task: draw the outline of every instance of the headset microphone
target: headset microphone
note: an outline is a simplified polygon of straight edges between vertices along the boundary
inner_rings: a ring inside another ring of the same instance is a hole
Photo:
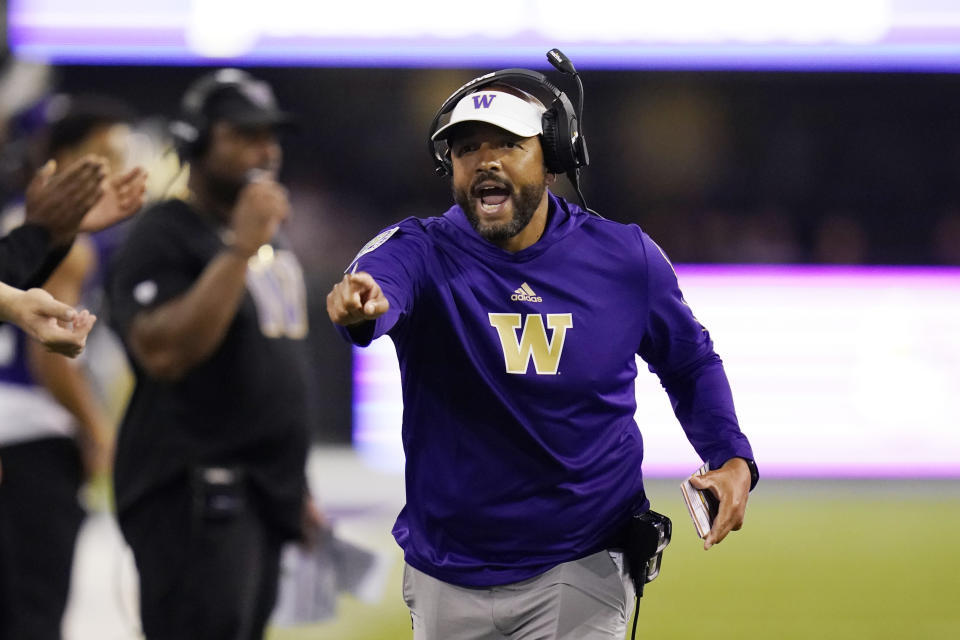
[[[582,82],[579,74],[576,70],[572,62],[563,52],[558,49],[554,48],[547,53],[547,59],[557,70],[564,74],[573,76],[577,80],[578,88],[577,119],[579,125],[580,137],[582,140],[583,122],[583,115],[584,93]]]
[[[551,65],[563,74],[573,76],[577,83],[578,91],[578,97],[576,113],[577,129],[577,138],[571,142],[582,161],[581,167],[589,164],[589,155],[583,131],[583,117],[584,91],[580,76],[572,62],[564,53],[555,47],[547,52],[546,56]],[[568,179],[575,190],[584,209],[592,212],[586,204],[585,199],[580,188],[579,177],[580,167],[576,166],[566,172]]]
[[[548,59],[555,68],[561,72],[570,75],[578,75],[573,64],[567,56],[563,52],[556,48],[550,50],[547,54]]]

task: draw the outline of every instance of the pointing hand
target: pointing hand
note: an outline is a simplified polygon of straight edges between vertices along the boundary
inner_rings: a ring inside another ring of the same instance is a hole
[[[351,274],[345,274],[343,279],[335,285],[327,297],[327,310],[331,321],[338,325],[345,326],[373,320],[387,312],[389,304],[380,287],[371,275],[365,272],[359,272]]]

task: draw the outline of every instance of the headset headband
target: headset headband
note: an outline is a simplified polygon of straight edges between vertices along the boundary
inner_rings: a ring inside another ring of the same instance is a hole
[[[471,80],[463,85],[447,98],[434,117],[428,138],[428,151],[433,159],[438,175],[449,175],[452,170],[448,154],[449,147],[445,140],[431,140],[432,136],[440,127],[442,119],[449,114],[463,97],[490,85],[504,84],[526,92],[542,100],[546,109],[543,115],[543,134],[541,140],[548,170],[553,173],[571,172],[588,163],[585,144],[580,134],[577,116],[572,104],[566,94],[549,81],[543,74],[532,70],[520,68],[510,68],[489,73]]]

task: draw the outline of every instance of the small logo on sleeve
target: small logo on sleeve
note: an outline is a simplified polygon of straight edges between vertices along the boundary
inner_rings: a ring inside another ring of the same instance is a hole
[[[357,267],[356,264],[361,257],[373,251],[382,245],[394,235],[399,230],[399,226],[397,226],[382,232],[365,244],[349,264],[345,272],[355,272]]]
[[[151,280],[145,280],[136,285],[133,290],[133,296],[137,303],[143,306],[148,305],[153,302],[157,295],[158,291],[158,287],[155,281]]]
[[[533,302],[537,303],[542,302],[542,297],[538,296],[530,286],[525,282],[523,282],[520,287],[515,290],[511,296],[511,301],[516,301]]]

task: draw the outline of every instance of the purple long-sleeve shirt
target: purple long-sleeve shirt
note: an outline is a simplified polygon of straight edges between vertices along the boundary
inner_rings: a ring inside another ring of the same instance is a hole
[[[605,220],[552,195],[547,228],[539,242],[517,253],[509,253],[480,238],[457,205],[435,219],[410,218],[386,230],[365,247],[350,268],[370,273],[382,288],[391,309],[374,322],[339,330],[349,340],[361,346],[386,333],[395,341],[401,371],[404,406],[402,436],[406,459],[406,503],[392,530],[410,565],[443,581],[465,586],[489,586],[528,579],[556,565],[606,548],[628,517],[649,507],[642,485],[643,442],[634,417],[637,353],[661,379],[687,436],[699,455],[716,469],[732,457],[754,458],[749,443],[739,428],[727,379],[709,336],[683,300],[673,268],[659,247],[638,227]]]

